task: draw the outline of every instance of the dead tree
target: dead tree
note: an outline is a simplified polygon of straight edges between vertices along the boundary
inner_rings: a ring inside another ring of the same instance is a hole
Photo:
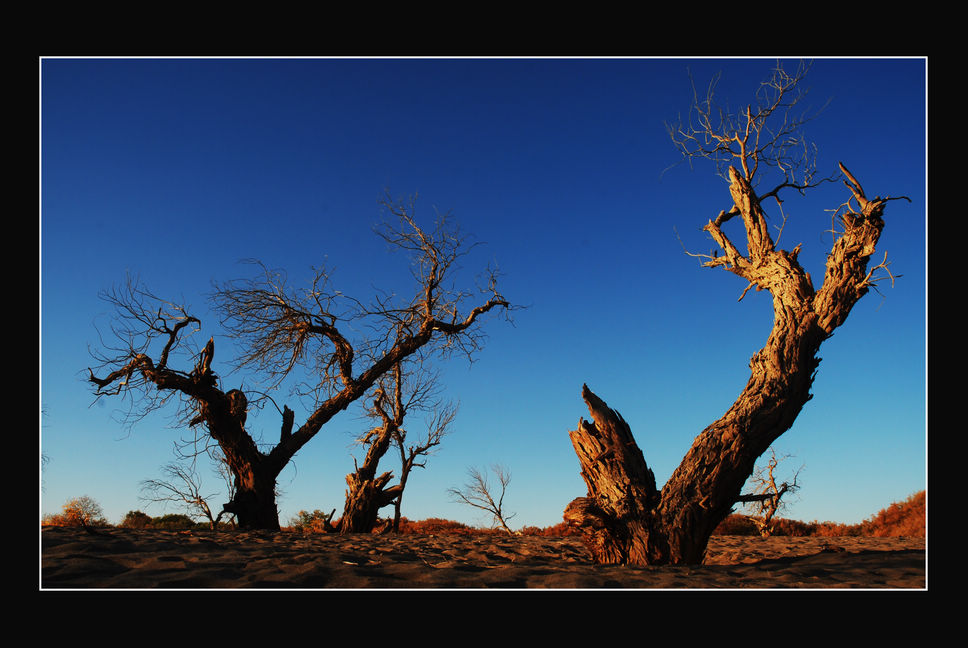
[[[752,491],[737,498],[737,503],[753,508],[755,514],[750,518],[756,526],[762,537],[770,537],[775,529],[775,516],[787,504],[782,500],[787,493],[795,493],[800,487],[798,481],[801,468],[794,472],[791,481],[784,481],[778,485],[776,471],[780,463],[790,456],[778,457],[773,449],[766,465],[754,468],[754,473],[747,482]]]
[[[356,465],[355,471],[346,476],[347,487],[345,507],[337,528],[340,533],[370,533],[376,525],[379,509],[394,503],[395,513],[392,528],[398,531],[402,499],[410,473],[414,467],[424,467],[424,462],[419,460],[440,443],[456,413],[456,408],[449,404],[444,405],[434,399],[438,389],[437,376],[415,361],[406,372],[400,363],[380,380],[373,402],[367,411],[368,415],[380,421],[379,425],[370,430],[358,440],[367,450],[363,463]],[[426,437],[414,445],[407,445],[408,434],[404,424],[408,414],[430,410],[432,416]],[[397,447],[401,460],[401,471],[397,484],[390,484],[394,473],[387,471],[377,476],[379,462],[393,445]]]
[[[777,248],[768,228],[764,204],[768,198],[779,203],[781,190],[803,191],[816,186],[810,148],[804,145],[798,129],[807,119],[795,115],[804,66],[792,77],[778,67],[754,106],[745,107],[735,119],[719,119],[710,97],[696,103],[690,123],[669,130],[686,155],[724,163],[733,205],[703,226],[720,249],[705,256],[704,267],[726,269],[748,282],[741,297],[751,288],[770,291],[773,299],[774,324],[765,346],[750,359],[750,381],[727,412],[698,435],[680,464],[660,490],[624,419],[585,386],[582,394],[592,418],[570,434],[589,493],[570,502],[563,515],[568,524],[581,530],[587,545],[597,562],[641,565],[701,564],[712,531],[737,501],[758,457],[792,424],[811,395],[809,391],[820,361],[817,354],[821,344],[845,321],[855,303],[876,284],[875,270],[887,271],[887,261],[868,267],[884,225],[883,214],[889,198],[868,198],[859,181],[840,164],[850,197],[835,214],[837,229],[821,287],[815,288],[809,274],[798,264],[799,244],[791,251]],[[738,216],[747,240],[745,255],[721,228]],[[754,189],[760,175],[769,170],[780,173],[775,185],[764,191]],[[805,155],[795,158],[792,146]]]
[[[437,404],[426,423],[426,433],[414,444],[408,444],[406,431],[398,430],[394,438],[394,443],[398,450],[401,462],[400,491],[394,502],[394,516],[392,526],[393,531],[399,531],[403,495],[411,473],[414,468],[424,468],[426,464],[426,459],[442,441],[456,417],[457,409],[456,403]]]
[[[215,513],[209,503],[215,494],[204,495],[202,491],[202,482],[196,470],[194,461],[184,462],[174,461],[165,465],[162,469],[163,478],[145,480],[141,482],[142,500],[150,503],[173,504],[183,508],[190,517],[200,515],[207,520],[212,530],[216,531],[226,511],[222,510]],[[217,464],[215,469],[222,474]],[[219,462],[219,458],[213,458],[213,461]]]
[[[388,470],[377,477],[376,472],[380,461],[389,449],[397,430],[403,425],[406,412],[404,408],[402,392],[402,373],[399,362],[393,369],[393,383],[389,391],[381,380],[369,412],[381,420],[381,424],[367,432],[359,441],[367,450],[362,465],[356,465],[355,471],[346,476],[347,489],[344,510],[336,529],[341,533],[370,533],[376,524],[379,510],[393,502],[403,491],[399,484],[389,486],[393,473]]]
[[[482,510],[490,514],[494,523],[498,525],[511,536],[516,533],[509,528],[508,522],[515,514],[508,514],[503,507],[503,502],[512,474],[500,465],[496,465],[491,468],[498,480],[499,492],[491,487],[486,475],[477,469],[472,467],[468,471],[469,481],[461,488],[452,488],[447,491],[456,502],[463,503]]]
[[[160,300],[135,282],[105,296],[115,306],[122,326],[111,331],[121,344],[110,353],[97,353],[103,378],[89,372],[96,396],[123,395],[134,399],[133,417],[160,407],[173,397],[181,397],[183,419],[192,426],[201,425],[220,447],[234,475],[235,495],[223,510],[235,514],[241,528],[279,529],[275,490],[276,479],[288,462],[337,414],[365,395],[381,377],[413,354],[475,353],[485,341],[479,325],[491,310],[509,313],[511,306],[497,290],[497,273],[487,272],[477,305],[467,306],[472,293],[452,288],[457,263],[471,248],[467,238],[452,226],[446,214],[438,218],[434,230],[423,230],[414,219],[413,203],[385,201],[391,221],[377,232],[387,243],[411,256],[413,276],[416,284],[412,299],[403,303],[382,296],[368,306],[329,287],[330,275],[325,269],[317,269],[309,287],[297,291],[287,286],[285,274],[264,268],[261,277],[216,286],[211,306],[221,317],[224,332],[243,348],[235,368],[250,370],[271,388],[281,385],[297,368],[306,371],[306,388],[300,393],[313,399],[312,409],[302,425],[295,427],[295,412],[284,406],[278,442],[261,449],[247,429],[248,396],[240,389],[226,389],[212,369],[215,352],[214,336],[198,354],[189,352],[195,366],[186,371],[169,365],[174,351],[185,348],[185,336],[199,328],[201,322],[183,306]],[[376,332],[355,342],[347,336],[349,330]]]

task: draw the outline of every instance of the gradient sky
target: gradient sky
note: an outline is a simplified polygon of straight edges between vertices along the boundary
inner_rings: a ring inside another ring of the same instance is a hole
[[[628,421],[660,485],[669,477],[699,432],[725,412],[749,379],[748,359],[764,344],[773,321],[769,295],[753,291],[737,302],[746,282],[722,270],[705,269],[683,251],[710,252],[714,245],[700,227],[731,203],[727,186],[707,164],[683,165],[663,126],[690,107],[690,72],[700,86],[721,71],[719,93],[730,106],[744,105],[775,63],[775,59],[47,59],[39,61],[41,88],[40,437],[45,463],[38,488],[42,513],[55,513],[71,497],[87,495],[98,501],[112,524],[136,508],[155,516],[178,510],[139,502],[140,481],[159,476],[182,432],[172,427],[169,409],[128,428],[118,423],[120,400],[94,400],[85,377],[111,311],[98,295],[133,274],[162,297],[191,304],[202,320],[201,343],[221,331],[205,300],[213,282],[252,276],[242,259],[253,258],[286,270],[293,285],[308,280],[313,265],[334,267],[333,287],[364,300],[407,273],[407,259],[390,255],[371,229],[381,220],[380,197],[419,194],[417,218],[429,225],[436,210],[452,212],[462,228],[484,243],[464,263],[467,286],[489,262],[501,268],[503,295],[528,308],[515,312],[513,326],[498,317],[485,321],[488,343],[473,365],[459,359],[440,364],[447,396],[462,404],[452,434],[408,484],[402,514],[412,519],[442,517],[477,525],[489,523],[482,513],[451,501],[445,490],[464,484],[467,467],[507,466],[513,476],[506,499],[512,527],[557,524],[567,503],[586,492],[568,433],[587,412],[580,393],[584,382]],[[775,446],[789,472],[802,464],[801,490],[784,517],[855,523],[926,486],[926,61],[922,59],[817,59],[805,82],[810,106],[830,105],[805,130],[818,147],[820,172],[833,173],[842,160],[870,195],[906,195],[912,202],[890,201],[877,259],[886,250],[899,279],[862,298],[847,321],[824,345],[811,401]],[[342,510],[346,476],[361,453],[351,440],[368,425],[353,409],[334,418],[279,477],[281,524],[303,509]],[[849,196],[838,182],[806,196],[786,195],[783,247],[803,244],[800,260],[819,282],[830,239],[830,212]],[[249,413],[253,435],[278,436],[279,419],[274,410]],[[214,505],[226,501],[217,478],[202,472]],[[295,398],[280,398],[296,411],[297,426],[310,413]],[[229,374],[226,358],[216,356],[216,372]],[[245,375],[229,375],[229,388],[244,383]],[[380,468],[397,470],[390,454]]]

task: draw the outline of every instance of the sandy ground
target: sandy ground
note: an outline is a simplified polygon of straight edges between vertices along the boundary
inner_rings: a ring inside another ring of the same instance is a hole
[[[524,536],[368,535],[345,536],[258,532],[175,532],[108,528],[93,534],[74,528],[44,528],[41,533],[40,590],[87,589],[227,589],[231,588],[278,589],[520,589],[543,588],[572,589],[727,589],[926,588],[926,555],[924,538],[773,538],[714,536],[710,541],[705,565],[690,567],[634,567],[594,565],[578,539]]]

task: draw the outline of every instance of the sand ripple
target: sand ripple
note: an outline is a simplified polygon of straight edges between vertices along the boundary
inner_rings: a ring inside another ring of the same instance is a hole
[[[925,539],[885,538],[759,538],[715,535],[709,543],[706,564],[694,567],[639,567],[593,565],[580,541],[575,538],[425,535],[305,535],[282,532],[172,532],[148,530],[101,529],[95,534],[71,528],[44,528],[41,540],[41,589],[257,588],[261,589],[386,588],[514,588],[926,588]]]

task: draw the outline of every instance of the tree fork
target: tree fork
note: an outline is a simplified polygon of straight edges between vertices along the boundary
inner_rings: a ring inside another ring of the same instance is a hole
[[[747,178],[730,167],[730,190],[735,207],[704,226],[726,255],[710,257],[704,266],[723,268],[749,281],[749,286],[768,290],[773,296],[774,324],[765,346],[750,359],[751,374],[745,389],[722,417],[698,435],[677,469],[657,494],[654,477],[623,418],[586,387],[582,393],[594,423],[581,422],[570,434],[589,494],[570,503],[563,514],[568,524],[582,531],[586,544],[597,562],[641,565],[702,563],[710,534],[741,497],[741,488],[753,471],[756,459],[790,428],[811,395],[810,389],[820,361],[817,355],[821,345],[846,318],[857,301],[875,284],[871,274],[885,262],[868,271],[868,263],[884,226],[883,211],[887,198],[867,199],[857,179],[841,164],[846,184],[861,211],[846,210],[841,219],[844,227],[828,256],[823,286],[815,292],[809,274],[796,262],[799,247],[792,252],[774,249],[759,202]],[[719,227],[736,214],[742,216],[749,246],[744,257]]]

